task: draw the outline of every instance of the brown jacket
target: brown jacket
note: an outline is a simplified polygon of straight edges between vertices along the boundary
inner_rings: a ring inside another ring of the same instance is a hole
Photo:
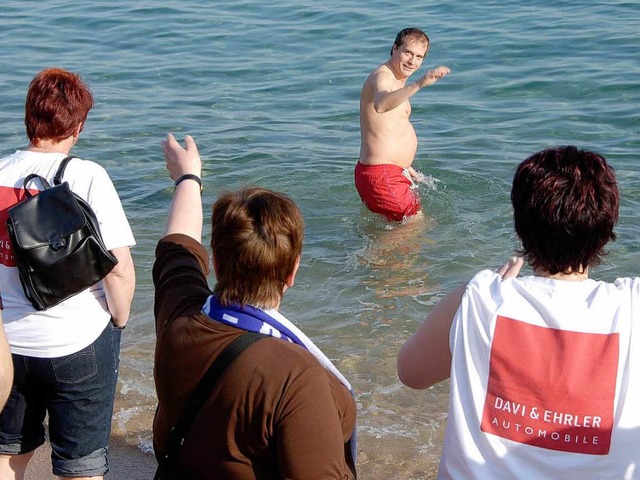
[[[185,471],[200,479],[356,479],[355,468],[347,444],[355,426],[356,410],[353,395],[304,348],[279,339],[267,338],[249,347],[225,371],[189,431],[182,450],[180,462]],[[165,237],[158,243],[153,271],[155,290],[156,346],[154,375],[159,405],[153,428],[154,447],[158,456],[162,454],[170,427],[175,424],[190,393],[217,355],[243,331],[211,320],[200,311],[211,292],[205,279],[209,272],[207,252],[203,246],[188,236],[175,234]]]

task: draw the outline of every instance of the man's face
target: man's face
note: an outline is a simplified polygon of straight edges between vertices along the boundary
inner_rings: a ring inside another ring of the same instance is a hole
[[[415,72],[421,65],[426,54],[428,46],[426,42],[412,38],[406,38],[400,47],[394,47],[393,53],[391,58],[391,62],[394,68],[396,74],[403,78],[407,78]]]

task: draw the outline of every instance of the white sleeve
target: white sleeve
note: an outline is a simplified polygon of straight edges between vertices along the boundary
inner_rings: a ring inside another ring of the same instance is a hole
[[[90,161],[77,162],[75,166],[73,160],[67,168],[69,175],[65,174],[65,180],[69,181],[71,189],[86,200],[94,211],[100,226],[101,232],[106,248],[110,250],[121,247],[131,247],[135,245],[135,240],[118,194],[107,172],[102,166]]]

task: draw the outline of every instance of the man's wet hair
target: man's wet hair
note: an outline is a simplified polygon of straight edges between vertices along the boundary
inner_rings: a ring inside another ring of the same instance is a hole
[[[390,55],[393,55],[394,47],[398,48],[402,46],[406,38],[410,38],[414,39],[418,41],[426,42],[427,46],[427,53],[429,48],[430,44],[429,38],[425,32],[418,28],[414,27],[409,27],[400,31],[397,35],[394,43],[391,48]]]

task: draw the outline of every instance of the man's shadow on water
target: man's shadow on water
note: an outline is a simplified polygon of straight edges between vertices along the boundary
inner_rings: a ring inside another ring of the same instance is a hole
[[[430,289],[426,261],[426,256],[421,254],[425,246],[432,243],[426,235],[430,222],[427,217],[421,215],[406,220],[402,222],[392,223],[376,218],[363,225],[362,229],[368,242],[366,249],[358,258],[360,265],[370,267],[371,274],[363,280],[363,284],[371,288],[380,298],[411,296],[427,293]]]

